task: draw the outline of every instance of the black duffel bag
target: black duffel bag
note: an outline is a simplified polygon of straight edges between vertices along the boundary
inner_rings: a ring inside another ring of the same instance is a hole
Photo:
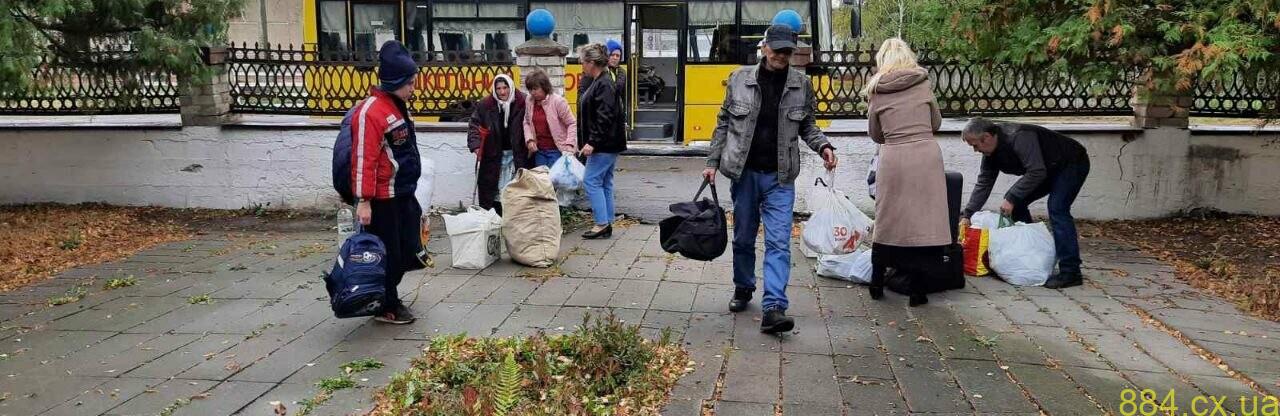
[[[710,261],[725,253],[728,241],[728,232],[725,209],[720,208],[716,186],[705,180],[692,202],[683,202],[670,205],[669,210],[673,215],[659,222],[661,247],[668,253],[677,253],[693,260]],[[698,199],[710,184],[712,199]]]

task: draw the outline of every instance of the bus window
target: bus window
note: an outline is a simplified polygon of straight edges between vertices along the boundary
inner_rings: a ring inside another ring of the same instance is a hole
[[[609,39],[622,40],[624,21],[624,2],[585,1],[577,2],[554,1],[535,1],[530,3],[530,9],[544,8],[556,16],[557,24],[552,38],[556,41],[571,46],[569,58],[576,58],[577,48],[583,44],[595,42],[602,43]]]
[[[414,2],[405,2],[405,20],[409,25],[406,35],[405,45],[410,51],[417,52],[424,52],[429,50],[429,45],[430,35],[428,31],[429,21],[429,6],[427,0],[421,0]]]
[[[376,52],[384,42],[400,38],[400,16],[398,4],[352,4],[353,26],[353,49],[362,52]]]
[[[526,39],[522,20],[523,8],[519,1],[492,1],[477,3],[472,0],[451,0],[447,2],[437,0],[433,3],[434,32],[436,49],[440,51],[467,51],[477,49],[494,51],[499,50],[511,51]],[[487,59],[511,59],[512,55],[503,57],[488,55]]]
[[[735,1],[711,1],[709,2],[688,2],[688,40],[687,62],[694,62],[729,63],[733,62],[731,51],[736,34],[735,17]]]
[[[318,49],[322,52],[331,52],[335,54],[348,50],[347,23],[347,7],[345,1],[320,1],[318,5],[319,23]]]
[[[777,13],[782,10],[789,9],[796,11],[805,23],[803,30],[800,36],[803,42],[812,43],[810,36],[813,30],[810,26],[812,22],[811,18],[809,1],[799,0],[743,0],[742,5],[742,31],[740,52],[744,61],[749,64],[754,64],[758,62],[757,53],[757,45],[763,38],[764,33]]]

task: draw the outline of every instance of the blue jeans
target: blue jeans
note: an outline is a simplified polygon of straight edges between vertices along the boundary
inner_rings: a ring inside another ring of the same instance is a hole
[[[1070,210],[1090,171],[1090,164],[1087,161],[1066,166],[1057,172],[1051,172],[1042,184],[1028,195],[1024,203],[1015,206],[1011,216],[1014,220],[1028,223],[1033,222],[1027,205],[1048,195],[1049,227],[1054,239],[1059,272],[1079,274],[1081,270],[1081,262],[1077,230]]]
[[[733,278],[736,289],[755,291],[755,264],[756,260],[755,245],[758,229],[763,219],[765,243],[763,310],[787,310],[788,302],[785,292],[791,269],[790,244],[795,196],[794,184],[780,185],[776,171],[767,173],[744,169],[740,178],[730,186],[734,205],[733,256]]]
[[[593,153],[587,160],[585,166],[584,187],[592,208],[595,223],[600,226],[610,225],[615,218],[614,193],[613,182],[615,166],[619,155],[615,153]]]
[[[549,168],[562,156],[561,151],[554,149],[548,150],[540,150],[534,154],[534,162],[535,166],[545,166]]]

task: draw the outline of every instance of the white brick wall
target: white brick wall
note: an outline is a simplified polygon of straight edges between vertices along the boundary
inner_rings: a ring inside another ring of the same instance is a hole
[[[189,127],[182,129],[0,129],[0,203],[51,202],[104,202],[116,204],[235,209],[269,202],[274,207],[329,210],[338,204],[331,188],[331,148],[337,129],[241,128]],[[1231,212],[1280,215],[1280,135],[1190,134],[1187,130],[1165,129],[1139,132],[1128,143],[1118,133],[1070,133],[1085,144],[1092,158],[1092,172],[1073,210],[1080,219],[1140,218],[1166,215],[1197,206],[1208,206]],[[464,132],[419,132],[420,152],[434,163],[434,203],[438,206],[457,206],[459,201],[469,204],[474,187],[474,158],[466,149]],[[850,195],[866,195],[865,174],[875,145],[865,136],[835,136],[841,160],[835,183]],[[953,134],[939,136],[947,169],[965,173],[965,199],[977,175],[980,158]],[[697,176],[694,172],[648,178],[650,190],[618,189],[622,192],[660,192],[664,197],[683,198],[686,179]],[[822,165],[815,154],[806,151],[798,192],[797,210],[805,210],[804,201]],[[987,206],[993,210],[1014,178],[1003,175]],[[858,197],[860,208],[872,212],[871,200]],[[1033,212],[1043,213],[1043,201],[1033,206]]]

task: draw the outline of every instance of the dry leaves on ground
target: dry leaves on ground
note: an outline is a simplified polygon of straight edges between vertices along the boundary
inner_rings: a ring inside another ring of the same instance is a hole
[[[1209,215],[1137,221],[1112,221],[1086,224],[1083,228],[1084,236],[1097,235],[1133,244],[1147,252],[1173,264],[1179,278],[1198,288],[1210,291],[1235,303],[1241,309],[1260,318],[1280,321],[1280,218],[1218,214]]]
[[[184,226],[167,219],[172,216],[156,214],[166,209],[141,207],[115,207],[97,204],[63,205],[42,204],[0,207],[0,291],[9,291],[44,279],[74,267],[120,259],[162,243],[184,240],[190,238],[191,232]]]

